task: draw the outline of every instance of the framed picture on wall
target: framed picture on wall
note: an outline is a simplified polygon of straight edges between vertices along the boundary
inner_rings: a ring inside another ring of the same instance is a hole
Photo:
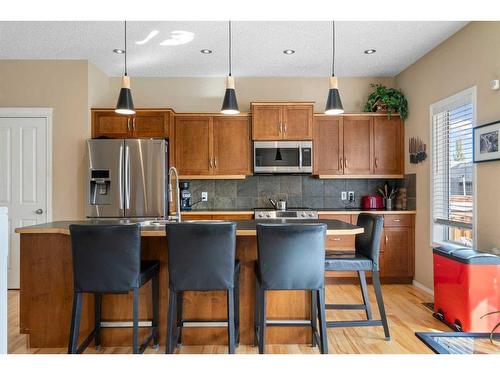
[[[500,150],[499,146],[500,134],[500,121],[494,122],[479,126],[474,128],[473,135],[473,144],[474,156],[473,161],[476,163],[496,160],[500,160]]]

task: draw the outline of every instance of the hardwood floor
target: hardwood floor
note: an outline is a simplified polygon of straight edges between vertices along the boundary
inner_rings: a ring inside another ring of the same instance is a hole
[[[431,313],[422,303],[432,301],[432,296],[410,285],[395,285],[387,284],[382,286],[392,339],[385,342],[382,327],[347,328],[328,328],[329,352],[343,354],[393,354],[416,353],[432,353],[415,335],[417,331],[449,331],[448,327],[432,317]],[[66,352],[66,348],[37,349],[29,347],[27,336],[19,333],[19,291],[9,291],[8,298],[8,351],[15,354],[34,353],[53,354]],[[361,297],[358,285],[328,285],[326,298],[328,303],[360,303]],[[269,345],[265,347],[267,353],[282,354],[312,354],[319,353],[318,349],[305,345]],[[218,345],[206,345],[202,346],[183,346],[176,351],[185,354],[218,354],[227,352],[227,347]],[[333,313],[336,320],[355,319],[365,319],[364,312],[350,311],[330,311],[326,313],[329,320],[334,319]],[[107,347],[97,351],[91,347],[85,351],[92,354],[99,353],[131,353],[131,347]],[[242,354],[256,354],[258,349],[247,345],[240,345],[235,352]],[[375,318],[379,316],[376,306],[374,293],[370,285],[370,300]],[[145,353],[164,353],[164,346],[157,351],[150,348]]]

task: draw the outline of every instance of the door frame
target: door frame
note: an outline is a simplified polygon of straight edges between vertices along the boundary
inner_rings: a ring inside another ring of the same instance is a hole
[[[52,175],[52,158],[53,150],[52,146],[53,108],[47,107],[0,107],[0,118],[44,118],[46,125],[46,153],[47,169],[46,200],[47,208],[46,206],[47,222],[52,221]]]

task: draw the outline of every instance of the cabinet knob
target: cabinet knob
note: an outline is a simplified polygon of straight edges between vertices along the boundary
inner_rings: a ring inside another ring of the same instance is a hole
[[[44,214],[42,213],[44,212],[43,209],[39,209],[41,208],[38,209],[34,212],[38,215]]]
[[[375,167],[378,168],[378,159],[379,158],[375,157]]]
[[[400,219],[393,219],[394,222],[400,222]]]

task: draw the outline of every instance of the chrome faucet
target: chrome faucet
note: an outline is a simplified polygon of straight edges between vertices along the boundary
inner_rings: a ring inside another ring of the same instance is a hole
[[[181,223],[180,199],[179,179],[178,170],[174,167],[170,167],[168,173],[168,199],[169,203],[173,203],[173,197],[172,178],[172,174],[176,175],[175,176],[176,190],[176,215],[168,215],[168,220],[174,220]]]

